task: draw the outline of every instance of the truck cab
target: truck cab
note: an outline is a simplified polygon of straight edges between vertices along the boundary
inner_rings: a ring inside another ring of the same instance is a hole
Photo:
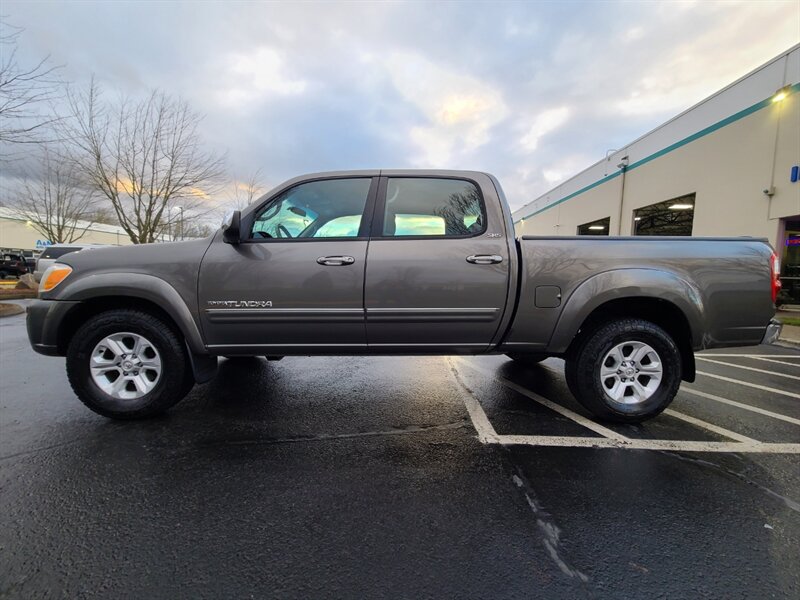
[[[209,349],[228,354],[304,354],[310,350],[332,354],[482,352],[496,342],[514,295],[508,294],[516,259],[512,230],[490,177],[477,173],[424,173],[400,171],[366,172],[306,177],[286,184],[240,215],[237,235],[219,233],[205,255],[199,276],[199,312]]]

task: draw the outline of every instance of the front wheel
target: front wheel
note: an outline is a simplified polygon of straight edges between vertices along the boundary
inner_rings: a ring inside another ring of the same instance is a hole
[[[652,323],[641,319],[619,319],[611,322],[593,331],[567,357],[565,370],[568,385],[578,401],[595,416],[603,420],[627,423],[638,423],[654,417],[662,412],[673,400],[681,383],[682,365],[680,351],[672,338],[663,329]]]
[[[195,382],[183,342],[168,324],[148,313],[130,309],[106,311],[90,319],[80,327],[71,340],[67,352],[67,374],[73,389],[83,403],[94,412],[110,418],[123,419],[147,418],[162,413],[179,402],[189,391]]]

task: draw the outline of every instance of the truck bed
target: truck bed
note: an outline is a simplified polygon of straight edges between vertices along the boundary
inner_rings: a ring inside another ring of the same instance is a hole
[[[680,309],[686,316],[694,349],[759,343],[775,310],[770,298],[770,271],[768,267],[772,251],[766,239],[751,238],[556,236],[523,236],[516,241],[521,262],[519,299],[514,319],[504,342],[505,347],[531,351],[564,352],[575,335],[577,324],[583,323],[596,308],[617,298],[650,297]],[[554,288],[558,288],[558,306],[553,306]]]

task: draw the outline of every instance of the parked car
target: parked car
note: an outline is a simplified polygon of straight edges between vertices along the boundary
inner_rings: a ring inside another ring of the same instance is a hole
[[[42,274],[60,258],[66,254],[79,251],[83,249],[106,247],[103,245],[81,244],[69,243],[71,244],[54,244],[46,248],[39,256],[36,262],[36,267],[34,273],[34,277],[37,282],[41,280]]]
[[[29,272],[24,257],[18,254],[3,253],[0,262],[0,280],[4,280],[7,276],[19,277]]]
[[[35,270],[37,261],[42,251],[34,250],[22,250],[21,253],[24,258],[29,271],[29,272],[33,273]]]
[[[64,255],[43,274],[39,300],[28,308],[28,334],[33,348],[41,354],[65,356],[69,380],[78,397],[91,409],[110,418],[132,419],[158,414],[179,402],[195,384],[215,376],[218,356],[417,354],[505,354],[525,366],[553,356],[566,359],[566,380],[575,397],[599,419],[636,423],[661,413],[673,399],[682,380],[695,380],[694,350],[774,342],[780,331],[773,304],[780,286],[777,256],[765,239],[738,238],[600,237],[515,237],[509,208],[497,179],[479,171],[342,171],[298,177],[282,184],[242,211],[231,211],[217,233],[204,240],[110,248]]]

